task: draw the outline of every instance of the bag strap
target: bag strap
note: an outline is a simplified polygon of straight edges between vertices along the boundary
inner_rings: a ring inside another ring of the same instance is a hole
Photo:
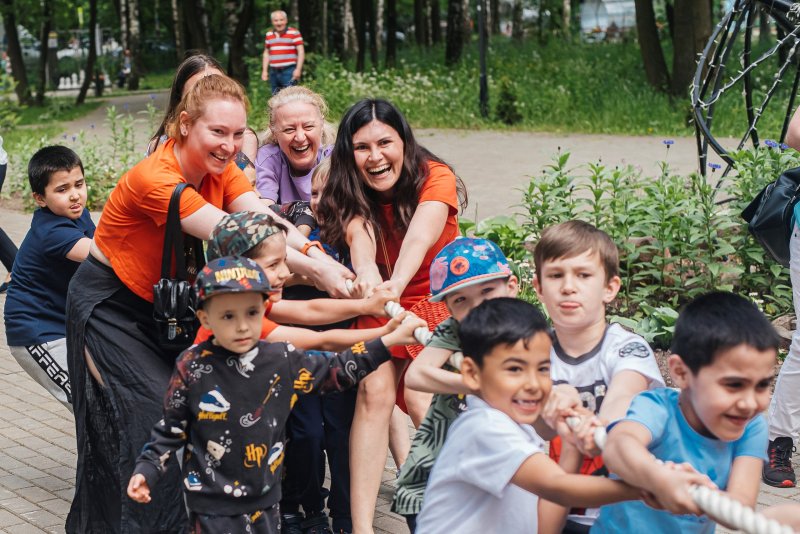
[[[183,280],[188,280],[188,275],[185,262],[183,233],[180,226],[179,207],[180,209],[180,198],[183,191],[189,184],[181,182],[176,185],[171,196],[168,209],[163,248],[162,253],[162,259],[161,278],[171,278],[170,273],[171,261],[174,253],[176,264],[176,278]]]

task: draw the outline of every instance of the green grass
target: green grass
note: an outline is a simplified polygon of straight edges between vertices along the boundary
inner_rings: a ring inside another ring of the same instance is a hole
[[[45,124],[49,125],[53,122],[62,122],[71,121],[84,116],[98,108],[102,102],[95,100],[89,100],[80,106],[75,106],[75,97],[56,97],[47,99],[45,105],[41,107],[33,106],[18,107],[17,112],[19,116],[19,125],[40,125]]]
[[[479,77],[477,44],[469,45],[462,63],[451,69],[443,66],[444,50],[438,47],[424,52],[410,46],[400,52],[397,69],[353,73],[350,65],[317,56],[310,56],[305,83],[325,96],[331,108],[331,117],[334,121],[358,99],[370,96],[387,98],[395,103],[416,127],[469,128],[507,128],[538,131],[629,134],[691,135],[692,130],[688,124],[688,100],[676,100],[650,89],[645,80],[638,47],[635,43],[593,44],[552,42],[543,46],[531,41],[517,47],[506,38],[492,40],[488,58],[490,117],[481,118],[478,105]],[[501,85],[511,96],[522,120],[512,126],[505,125],[495,114]],[[267,99],[265,84],[251,84],[251,94],[257,114],[253,119],[259,125],[263,124],[263,103]]]
[[[145,90],[155,90],[168,89],[171,87],[173,79],[175,75],[175,69],[173,69],[160,72],[150,72],[143,76],[140,82],[140,89]]]
[[[516,129],[562,133],[589,133],[635,135],[688,136],[694,134],[688,88],[683,97],[673,97],[654,90],[646,81],[637,42],[585,44],[551,40],[546,46],[530,40],[518,46],[504,38],[494,38],[488,56],[489,118],[481,118],[479,110],[479,76],[477,43],[470,43],[461,64],[451,69],[443,65],[444,50],[441,46],[424,51],[410,45],[399,51],[398,68],[354,73],[352,61],[346,63],[309,54],[303,82],[326,97],[331,110],[330,119],[335,122],[349,106],[364,97],[382,97],[393,101],[415,127]],[[713,132],[717,136],[741,137],[747,127],[747,117],[740,83],[727,92],[715,111]],[[779,137],[792,80],[778,86],[778,93],[768,107],[759,125],[761,139]],[[265,103],[268,98],[268,85],[254,79],[249,90],[254,111],[250,115],[251,122],[260,128],[265,125]],[[776,59],[754,74],[757,104],[771,83],[778,66]],[[671,47],[664,42],[667,65],[671,64]],[[509,126],[501,119],[518,116],[519,121]],[[258,58],[251,60],[251,72],[258,72]],[[497,113],[501,91],[507,97]],[[738,71],[732,60],[730,73]]]

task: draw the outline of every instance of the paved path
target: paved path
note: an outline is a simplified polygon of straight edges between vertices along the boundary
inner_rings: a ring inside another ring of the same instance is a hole
[[[53,399],[21,370],[10,354],[5,343],[5,329],[0,323],[0,439],[0,533],[63,532],[63,526],[73,493],[76,458],[74,425],[71,413]],[[514,132],[473,132],[438,130],[417,130],[420,142],[452,164],[468,186],[472,202],[466,216],[480,218],[495,214],[510,212],[509,207],[519,201],[520,196],[514,188],[522,187],[547,164],[558,147],[573,151],[575,164],[595,161],[602,156],[608,165],[631,163],[654,175],[657,171],[656,162],[664,159],[666,152],[660,138],[597,136],[584,135],[556,136],[547,134]],[[375,521],[376,533],[406,533],[405,522],[389,511],[395,467],[388,460],[379,497]],[[691,172],[696,166],[692,139],[678,138],[670,150],[668,162],[680,172]],[[16,243],[20,243],[30,225],[30,215],[0,207],[0,224]],[[800,500],[800,489],[778,489],[763,485],[758,504],[764,506]],[[110,99],[121,110],[126,104],[132,113],[142,110],[150,99],[148,94]],[[102,108],[69,126],[69,133],[101,124],[106,112]],[[155,95],[157,105],[165,98],[164,93]],[[139,138],[146,141],[149,132],[140,131]],[[793,458],[796,469],[800,466],[800,455]],[[0,308],[4,307],[5,297],[0,295]],[[0,266],[0,276],[6,275]]]

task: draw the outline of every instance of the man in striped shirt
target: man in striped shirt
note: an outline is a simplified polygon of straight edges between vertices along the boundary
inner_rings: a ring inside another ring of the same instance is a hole
[[[296,85],[297,81],[301,76],[304,59],[304,49],[302,36],[298,30],[288,26],[287,14],[283,11],[278,10],[271,13],[271,18],[273,30],[266,33],[262,64],[262,80],[270,82],[273,95],[285,87]]]

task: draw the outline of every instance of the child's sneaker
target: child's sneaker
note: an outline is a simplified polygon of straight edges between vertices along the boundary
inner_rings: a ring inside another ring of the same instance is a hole
[[[779,437],[769,442],[768,451],[768,461],[764,465],[762,475],[763,481],[770,486],[779,487],[794,487],[796,483],[796,477],[791,464],[791,456],[795,449],[791,437]]]
[[[302,514],[282,514],[282,534],[303,534],[302,524],[304,519]]]
[[[328,516],[323,512],[311,512],[306,514],[306,519],[302,523],[302,530],[303,534],[334,534],[330,527]]]

